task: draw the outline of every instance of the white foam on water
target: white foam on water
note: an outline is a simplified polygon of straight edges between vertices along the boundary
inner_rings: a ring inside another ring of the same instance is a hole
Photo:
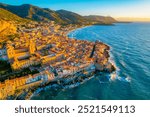
[[[129,78],[129,75],[128,77],[126,73],[126,77],[124,77],[120,75],[121,71],[121,69],[117,66],[115,61],[113,60],[115,60],[113,55],[111,51],[113,51],[112,47],[111,50],[109,53],[110,57],[109,61],[115,66],[116,69],[117,70],[109,75],[110,81],[119,80],[120,81],[127,82],[131,82],[131,78]],[[121,65],[124,67],[127,65],[122,61],[121,60]]]
[[[127,77],[118,76],[117,79],[120,81],[127,82],[131,82],[131,78],[127,76]]]
[[[124,61],[120,61],[120,64],[124,67],[126,67],[126,65]]]
[[[112,81],[119,80],[120,81],[127,82],[131,82],[131,78],[129,76],[125,75],[126,76],[121,76],[120,73],[122,71],[119,70],[118,72],[116,69],[116,71],[108,75],[109,80]]]
[[[125,79],[127,82],[131,82],[131,78],[130,77],[126,77]]]
[[[114,72],[110,74],[110,78],[112,81],[116,79],[117,77],[117,76],[116,72]]]

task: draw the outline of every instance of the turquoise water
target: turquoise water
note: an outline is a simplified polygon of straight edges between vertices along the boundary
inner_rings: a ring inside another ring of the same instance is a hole
[[[100,26],[100,25],[84,27],[85,28],[78,29],[70,33],[69,36],[77,39],[86,40],[92,41],[99,40],[107,44],[111,47],[111,58],[114,62],[116,64],[117,70],[117,75],[115,80],[108,81],[106,77],[101,75],[97,75],[92,79],[88,81],[77,87],[68,89],[60,89],[56,90],[55,88],[51,89],[46,89],[45,91],[41,91],[39,95],[35,95],[32,99],[81,99],[104,100],[119,100],[117,99],[124,100],[134,99],[136,100],[140,99],[141,100],[150,99],[150,23],[120,23],[110,26]]]

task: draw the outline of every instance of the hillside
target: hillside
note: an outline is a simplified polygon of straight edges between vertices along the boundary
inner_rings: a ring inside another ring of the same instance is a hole
[[[64,22],[55,11],[49,9],[37,7],[29,4],[24,4],[19,6],[15,6],[3,4],[1,2],[0,7],[5,9],[23,18],[25,18],[37,21],[48,21],[50,20],[55,21],[60,23],[64,23]]]
[[[23,20],[23,19],[16,15],[8,11],[1,8],[0,9],[0,35],[1,37],[10,34],[8,35],[12,34],[16,32],[16,28],[15,23],[20,22]]]
[[[20,17],[2,8],[0,8],[0,20],[13,21],[18,23],[19,22],[28,21],[24,19],[23,19]]]
[[[85,17],[73,12],[68,11],[64,10],[61,10],[55,11],[48,8],[42,8],[28,4],[24,4],[19,6],[8,5],[6,4],[0,3],[0,8],[2,8],[11,12],[14,14],[18,15],[19,17],[28,19],[36,21],[55,21],[56,23],[65,24],[93,24],[95,21],[95,23],[106,24],[110,24],[114,22],[116,22],[117,21],[110,17],[96,16],[85,16]]]
[[[105,16],[92,15],[86,16],[83,17],[91,21],[96,22],[100,24],[108,24],[117,22],[115,19],[109,16],[105,17]]]
[[[6,9],[7,10],[23,18],[32,19],[32,20],[41,21],[54,21],[58,23],[64,24],[68,24],[81,23],[86,20],[85,18],[75,13],[68,11],[63,10],[55,11],[52,10],[47,8],[42,8],[28,4],[24,4],[20,6],[14,6],[0,3],[0,8]]]
[[[14,23],[10,21],[0,20],[0,45],[8,39],[11,39],[14,34],[15,36],[17,29],[17,28],[14,24]]]
[[[0,20],[0,36],[8,34],[16,33],[16,26],[10,21]]]
[[[87,20],[82,16],[76,13],[64,10],[59,10],[55,12],[58,13],[61,19],[69,23],[78,24],[80,24],[86,22],[87,24]]]
[[[8,39],[12,39],[13,37],[14,34],[15,36],[17,29],[16,23],[17,25],[19,24],[26,23],[27,21],[27,20],[20,17],[4,9],[0,8],[0,45]]]

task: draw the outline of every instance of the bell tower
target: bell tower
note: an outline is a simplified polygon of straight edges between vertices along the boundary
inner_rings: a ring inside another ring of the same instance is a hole
[[[10,45],[8,45],[7,48],[7,55],[9,60],[14,58],[15,54],[14,47]]]
[[[30,39],[29,44],[29,50],[30,54],[34,54],[36,49],[35,42],[33,39]]]

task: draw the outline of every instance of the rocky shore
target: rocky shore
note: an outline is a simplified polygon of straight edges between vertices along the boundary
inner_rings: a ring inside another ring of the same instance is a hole
[[[109,50],[110,52],[110,47],[107,45],[97,40],[93,45],[91,53],[89,57],[90,58],[94,61],[92,65],[87,68],[82,70],[76,71],[76,73],[73,73],[67,76],[61,77],[56,80],[57,81],[50,82],[47,86],[41,87],[34,91],[32,95],[28,98],[26,99],[33,99],[31,98],[37,95],[42,91],[46,91],[48,89],[54,88],[58,89],[62,89],[73,88],[78,86],[91,79],[95,77],[96,72],[107,73],[112,73],[116,70],[115,66],[111,63],[109,59],[110,59]],[[66,36],[72,31],[76,30],[76,28],[74,28],[66,32]],[[98,53],[100,55],[97,57]],[[85,26],[80,27],[81,28]],[[83,39],[82,41],[84,41]],[[91,43],[93,43],[92,41]]]

